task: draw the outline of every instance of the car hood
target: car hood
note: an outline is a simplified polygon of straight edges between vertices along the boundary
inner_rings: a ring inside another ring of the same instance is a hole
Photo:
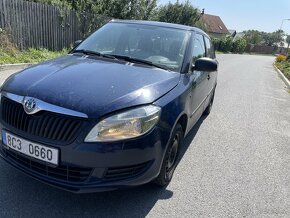
[[[90,117],[98,118],[110,112],[129,107],[151,103],[165,94],[175,87],[178,83],[180,75],[179,73],[171,72],[156,68],[132,65],[125,63],[119,63],[81,56],[75,55],[68,55],[36,65],[12,76],[6,81],[2,88],[3,91],[23,96],[30,96],[46,102],[52,104],[87,114]]]

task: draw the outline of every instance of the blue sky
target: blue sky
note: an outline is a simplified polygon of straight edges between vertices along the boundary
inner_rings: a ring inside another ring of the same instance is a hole
[[[217,15],[221,17],[228,29],[234,29],[240,31],[251,29],[256,29],[261,31],[272,32],[280,28],[281,23],[283,19],[290,19],[290,0],[276,0],[278,1],[270,0],[191,0],[192,4],[200,9],[205,8],[205,13],[210,14]],[[282,28],[286,33],[290,34],[290,21],[284,21],[283,28]],[[159,0],[159,4],[163,4],[169,2],[168,0]],[[172,4],[176,0],[171,0]]]

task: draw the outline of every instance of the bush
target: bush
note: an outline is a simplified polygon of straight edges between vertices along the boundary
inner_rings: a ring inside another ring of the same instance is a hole
[[[0,50],[10,54],[10,55],[14,55],[18,52],[17,48],[14,43],[13,43],[11,38],[7,31],[4,31],[6,30],[0,28]]]
[[[247,41],[243,38],[239,38],[236,40],[234,42],[232,37],[223,37],[225,38],[217,39],[219,38],[214,38],[212,41],[216,50],[217,51],[226,52],[226,53],[230,52],[237,53],[244,53],[247,45]]]
[[[220,39],[216,38],[214,38],[213,37],[212,42],[216,51],[220,51]]]
[[[66,49],[61,50],[63,51],[57,52],[50,51],[46,49],[38,49],[30,48],[22,52],[18,51],[14,54],[13,55],[8,51],[9,52],[0,49],[0,64],[4,64],[21,63],[36,63],[47,60],[55,58],[65,54],[69,51]]]
[[[246,39],[242,38],[239,38],[233,42],[232,51],[234,53],[244,53],[247,45],[247,43]]]
[[[282,72],[290,81],[290,62],[288,61],[284,61],[278,62],[278,60],[275,64]]]
[[[231,37],[224,37],[226,38],[222,38],[220,41],[220,46],[219,44],[220,51],[228,53],[229,52],[231,52],[233,45],[233,41]]]
[[[52,59],[67,53],[68,51],[67,49],[63,49],[62,51],[53,52],[46,49],[40,49],[30,48],[26,50],[22,51],[20,51],[14,43],[13,44],[12,38],[8,33],[8,31],[6,31],[0,28],[0,65],[3,64],[24,63],[37,63],[45,60]]]
[[[276,59],[277,62],[282,62],[286,60],[287,58],[287,56],[281,54],[277,56]]]

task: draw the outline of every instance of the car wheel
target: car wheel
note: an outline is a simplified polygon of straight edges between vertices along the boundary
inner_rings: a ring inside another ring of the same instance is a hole
[[[214,100],[215,93],[215,89],[212,94],[211,99],[208,106],[207,107],[204,112],[205,117],[206,116],[210,114],[213,104]]]
[[[167,186],[170,182],[173,176],[176,167],[178,162],[179,150],[184,134],[182,128],[180,124],[177,124],[175,127],[167,149],[166,152],[162,165],[160,173],[156,179],[153,182],[159,186]]]

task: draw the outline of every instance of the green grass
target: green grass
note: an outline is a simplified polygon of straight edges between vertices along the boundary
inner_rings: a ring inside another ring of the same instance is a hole
[[[272,54],[268,54],[258,53],[252,52],[250,53],[245,53],[243,54],[253,55],[266,56],[275,56]]]
[[[284,60],[286,61],[277,62],[276,60],[275,64],[277,68],[281,70],[286,77],[290,80],[290,61]]]
[[[3,64],[27,63],[36,63],[47,60],[52,59],[65,54],[69,51],[65,49],[61,51],[56,52],[50,51],[46,49],[35,49],[31,48],[24,51],[19,51],[15,49],[10,49],[9,51],[2,49],[0,49],[0,65]]]
[[[267,56],[275,56],[273,54],[269,54],[255,53],[251,52],[253,53],[248,53],[244,52],[246,53],[242,53],[240,54],[248,55],[252,55]],[[216,54],[238,54],[236,53],[228,53],[219,51],[215,51]]]
[[[214,52],[217,54],[227,54],[225,52],[217,51]]]

